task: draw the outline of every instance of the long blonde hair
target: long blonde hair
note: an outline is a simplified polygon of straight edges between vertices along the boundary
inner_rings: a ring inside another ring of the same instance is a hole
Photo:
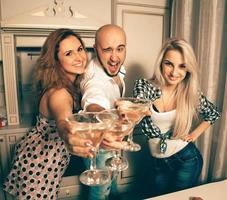
[[[171,38],[165,42],[162,48],[156,61],[154,74],[150,80],[155,85],[162,88],[165,84],[164,78],[162,74],[162,63],[163,59],[168,51],[173,50],[180,52],[184,59],[186,66],[187,74],[183,81],[178,84],[176,90],[176,118],[175,123],[173,129],[173,137],[180,137],[184,135],[188,134],[192,126],[193,118],[197,116],[196,110],[198,105],[199,97],[198,93],[199,89],[198,72],[198,66],[196,58],[193,50],[191,46],[183,39]]]
[[[80,37],[74,32],[70,29],[66,29],[62,28],[63,29],[58,29],[52,32],[47,38],[42,48],[40,57],[39,57],[35,66],[33,86],[34,91],[36,95],[36,99],[40,99],[43,93],[47,90],[51,88],[55,88],[59,89],[62,88],[66,88],[67,90],[72,96],[78,108],[79,104],[80,106],[81,95],[79,87],[79,76],[76,77],[74,84],[73,85],[66,75],[58,59],[58,54],[60,42],[70,36],[75,36],[80,42],[85,49],[84,44]]]

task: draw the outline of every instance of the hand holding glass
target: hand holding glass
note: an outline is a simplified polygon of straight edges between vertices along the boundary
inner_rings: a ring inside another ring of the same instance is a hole
[[[73,127],[73,132],[74,134],[78,134],[81,138],[90,139],[92,142],[92,144],[95,149],[94,156],[91,160],[90,169],[84,172],[79,176],[80,180],[83,184],[91,186],[100,185],[104,184],[110,181],[110,175],[108,171],[106,170],[101,170],[96,168],[96,154],[99,148],[100,143],[101,143],[107,128],[110,126],[114,118],[114,116],[110,113],[105,115],[108,115],[108,119],[104,122],[97,118],[97,112],[85,112],[83,113],[74,114],[66,119]]]

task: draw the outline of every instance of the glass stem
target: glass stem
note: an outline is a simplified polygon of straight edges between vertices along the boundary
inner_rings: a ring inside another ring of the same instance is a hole
[[[117,180],[117,178],[120,173],[118,170],[115,170],[111,173],[113,173],[112,176],[112,180]]]
[[[133,130],[135,129],[132,129],[128,136],[128,139],[127,140],[129,144],[132,144],[133,142]]]
[[[90,161],[90,170],[96,170],[96,153],[95,151],[94,156]]]
[[[114,160],[117,156],[117,150],[113,149],[111,150]]]
[[[120,150],[115,150],[114,153],[114,157],[115,159],[120,157]]]

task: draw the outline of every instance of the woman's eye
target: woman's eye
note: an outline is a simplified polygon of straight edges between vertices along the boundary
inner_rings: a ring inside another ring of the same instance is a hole
[[[84,48],[82,46],[78,48],[78,52],[84,51]]]
[[[168,61],[164,61],[163,64],[168,66],[172,66],[172,63]]]
[[[67,51],[65,54],[65,56],[69,56],[72,55],[72,51]]]
[[[184,64],[180,65],[180,68],[186,68],[186,66],[187,65]]]

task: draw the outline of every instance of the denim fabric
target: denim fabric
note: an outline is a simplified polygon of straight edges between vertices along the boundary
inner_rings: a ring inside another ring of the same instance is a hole
[[[106,200],[109,198],[110,190],[113,194],[117,193],[117,184],[116,179],[113,179],[112,181],[104,185],[98,186],[90,186],[89,189],[89,194],[88,199],[91,200]],[[108,158],[112,157],[113,155],[111,152],[107,151],[101,149],[97,155],[96,158],[96,163],[97,169],[106,169],[105,162]],[[88,170],[90,163],[90,159],[84,159],[84,162]]]
[[[176,191],[192,187],[197,185],[202,168],[203,164],[203,160],[200,153],[193,143],[189,143],[187,146],[177,153],[167,158],[154,158],[154,164],[155,172],[154,170],[155,184],[155,189],[158,195]]]

